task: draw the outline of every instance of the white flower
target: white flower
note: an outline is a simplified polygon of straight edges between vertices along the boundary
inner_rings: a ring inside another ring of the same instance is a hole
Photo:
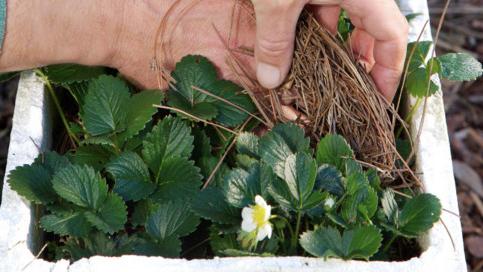
[[[334,206],[335,202],[333,198],[332,197],[328,197],[325,201],[324,203],[324,207],[328,210],[329,210]]]
[[[255,206],[245,207],[242,211],[242,222],[241,229],[246,232],[251,232],[255,231],[257,233],[256,240],[261,241],[266,237],[271,238],[272,232],[272,226],[269,221],[271,214],[271,206],[267,204],[265,200],[261,196],[257,195],[255,198]]]

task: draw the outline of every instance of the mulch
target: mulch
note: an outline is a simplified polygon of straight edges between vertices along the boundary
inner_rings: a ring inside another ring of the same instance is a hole
[[[483,265],[483,138],[483,78],[475,82],[457,83],[443,82],[445,106],[453,160],[454,170],[457,183],[458,199],[464,238],[467,262],[469,271],[483,271]],[[445,23],[443,27],[438,46],[438,55],[447,52],[467,52],[477,57],[483,62],[483,0],[454,0],[449,9]],[[3,179],[9,140],[17,83],[18,78],[0,85],[0,187]],[[443,9],[443,0],[428,0],[432,19],[433,34]]]

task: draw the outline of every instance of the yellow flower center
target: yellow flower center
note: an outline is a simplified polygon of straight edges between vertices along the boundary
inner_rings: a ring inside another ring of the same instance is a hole
[[[264,207],[257,205],[256,204],[253,208],[253,215],[252,213],[253,221],[256,223],[257,227],[261,227],[266,224],[265,219],[265,215],[266,211],[265,211]]]

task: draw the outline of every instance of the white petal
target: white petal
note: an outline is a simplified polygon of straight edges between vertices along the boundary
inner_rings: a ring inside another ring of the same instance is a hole
[[[265,208],[267,205],[266,201],[259,195],[256,195],[255,198],[255,202],[256,204]]]
[[[267,237],[270,239],[272,235],[272,226],[271,224],[267,224],[262,228],[265,228],[267,233]]]
[[[261,241],[268,235],[267,230],[265,227],[261,227],[263,228],[259,228],[257,234],[257,238],[256,236],[257,241]]]
[[[271,215],[271,206],[269,205],[268,204],[265,208],[265,212],[264,221],[268,221]]]
[[[242,219],[244,220],[248,220],[248,219],[252,221],[253,221],[252,217],[253,219],[252,213],[253,215],[253,209],[248,207],[246,207],[242,209]]]
[[[252,220],[243,220],[241,225],[241,229],[246,232],[251,232],[256,229],[257,226],[256,225]]]

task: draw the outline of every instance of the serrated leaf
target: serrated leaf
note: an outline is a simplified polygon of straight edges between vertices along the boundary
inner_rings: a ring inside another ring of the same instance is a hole
[[[252,102],[250,97],[247,95],[242,93],[243,88],[228,80],[219,80],[212,83],[207,89],[213,94],[228,101],[234,105],[229,104],[222,100],[213,97],[214,101],[213,104],[216,106],[218,113],[215,119],[221,124],[231,127],[239,126],[249,115],[247,112],[251,113],[255,111],[255,107]]]
[[[79,206],[97,209],[102,205],[107,196],[108,187],[104,179],[89,166],[70,165],[60,170],[53,176],[52,181],[53,188],[59,196]]]
[[[406,202],[400,213],[399,220],[399,231],[407,237],[416,237],[433,227],[433,224],[439,220],[441,213],[441,204],[438,198],[430,194],[425,193],[416,196]]]
[[[52,187],[51,179],[51,175],[47,169],[39,165],[33,164],[35,165],[26,165],[18,167],[11,171],[8,177],[8,181],[10,188],[26,199],[37,204],[48,204],[56,200],[57,196]]]
[[[316,162],[309,155],[302,153],[289,155],[285,162],[284,173],[282,180],[273,179],[272,183],[270,185],[270,193],[275,200],[281,205],[288,209],[299,211],[313,208],[314,206],[322,201],[321,195],[313,191],[316,175]]]
[[[68,84],[76,82],[80,82],[85,81],[96,78],[106,73],[106,69],[104,67],[86,66],[75,64],[58,64],[56,65],[51,65],[43,68],[44,73],[48,78],[52,82],[56,84]]]
[[[376,253],[381,244],[382,236],[377,228],[373,226],[364,226],[344,231],[343,235],[341,236],[338,230],[332,227],[324,228],[326,227],[319,228],[313,231],[309,231],[302,234],[299,241],[304,250],[313,255],[319,257],[337,257],[348,260],[349,259],[363,259],[367,260]]]
[[[145,161],[154,175],[156,181],[160,180],[160,172],[162,168],[162,164],[165,159],[172,157],[188,158],[190,156],[193,149],[193,136],[190,135],[191,130],[185,123],[178,118],[174,118],[169,116],[163,119],[159,124],[154,127],[152,131],[148,134],[143,142],[143,148],[142,153]]]
[[[40,218],[40,223],[43,229],[48,232],[52,232],[61,236],[66,235],[77,237],[85,237],[89,233],[92,228],[92,226],[87,220],[82,212],[69,212],[71,213],[54,214],[46,215]]]
[[[135,203],[134,206],[130,221],[133,226],[144,226],[148,217],[149,217],[151,213],[157,210],[159,204],[156,203],[148,199],[144,199],[146,200],[141,200]]]
[[[381,203],[382,209],[388,221],[396,225],[399,219],[399,209],[396,200],[395,200],[393,191],[391,189],[383,190],[383,194],[381,199]]]
[[[259,158],[259,139],[255,134],[248,132],[243,132],[238,135],[236,143],[236,147],[239,154],[242,154],[247,155],[254,158]]]
[[[168,105],[180,109],[200,118],[207,120],[210,120],[216,117],[218,113],[216,106],[208,102],[213,102],[213,98],[197,90],[192,88],[195,87],[205,90],[218,79],[215,67],[207,58],[196,55],[188,55],[181,59],[181,61],[177,63],[172,75],[176,82],[175,86],[169,89],[168,94]]]
[[[204,89],[208,87],[217,80],[217,75],[215,66],[205,57],[197,55],[189,55],[182,58],[176,65],[175,69],[172,73],[173,78],[176,80],[176,90],[170,90],[170,92],[176,92],[182,95],[191,105],[206,101],[207,95],[192,89],[193,86]]]
[[[275,178],[272,171],[266,166],[258,163],[253,165],[248,171],[241,169],[234,169],[227,174],[224,179],[223,190],[227,202],[234,207],[241,208],[245,207],[253,203],[256,195],[260,195],[265,198],[267,197],[267,188],[269,183]]]
[[[422,66],[425,66],[427,57],[432,47],[432,41],[420,41],[418,42],[412,42],[408,44],[407,51],[408,53],[406,57],[406,65],[409,65],[408,70],[409,73]],[[410,54],[412,53],[413,55]]]
[[[225,197],[221,189],[212,187],[208,187],[202,191],[197,194],[193,199],[191,203],[191,208],[194,213],[201,217],[212,221],[217,223],[224,224],[228,224],[239,225],[240,221],[240,210],[236,209],[231,206],[226,202]]]
[[[118,135],[119,142],[124,142],[129,139],[136,135],[145,128],[146,124],[151,121],[153,115],[157,112],[157,108],[153,107],[153,104],[160,104],[164,96],[164,93],[158,90],[147,90],[136,94],[131,97],[129,101],[129,106],[127,109],[127,115],[126,120],[127,126],[126,130]]]
[[[309,138],[305,137],[305,133],[303,129],[293,123],[280,123],[275,126],[271,131],[278,134],[283,138],[285,142],[294,153],[308,153],[310,149],[310,142]]]
[[[160,256],[164,257],[173,258],[179,257],[181,250],[181,241],[176,237],[168,237],[161,241],[152,241],[147,239],[143,239],[139,240],[134,243],[134,253],[144,256]]]
[[[370,222],[370,220],[374,215],[377,210],[378,199],[377,194],[370,185],[365,175],[361,173],[357,173],[347,177],[347,196],[342,203],[341,214],[347,224],[355,224],[361,220]]]
[[[113,191],[120,195],[125,201],[132,200],[136,201],[145,198],[155,190],[156,185],[151,182],[148,168],[140,156],[133,152],[127,152],[123,153],[108,164],[106,166],[106,171],[113,175],[115,183]]]
[[[483,74],[483,70],[482,65],[477,59],[468,54],[462,53],[450,53],[437,57],[441,66],[440,76],[446,79],[456,81],[466,81],[475,80]]]
[[[322,138],[317,146],[316,156],[318,165],[327,164],[334,166],[340,171],[343,172],[345,171],[345,160],[352,159],[354,155],[352,149],[343,137],[339,135],[327,135]]]
[[[318,168],[316,177],[315,188],[327,191],[332,194],[336,196],[341,197],[344,193],[344,185],[342,179],[342,174],[333,166],[327,164],[323,164]]]
[[[127,219],[127,207],[121,197],[113,193],[110,193],[97,211],[87,211],[85,214],[86,218],[97,228],[101,231],[107,233],[112,234],[124,228],[124,224],[126,223]]]
[[[303,153],[307,153],[309,149],[309,139],[305,138],[304,131],[296,125],[290,123],[288,124],[279,124],[261,138],[259,144],[259,150],[260,156],[264,162],[270,165],[278,176],[282,178],[284,175],[285,161],[289,156],[298,152]]]
[[[88,133],[93,136],[97,136],[125,130],[127,117],[126,113],[129,106],[129,102],[130,92],[128,87],[125,82],[118,78],[103,75],[90,83],[84,104],[82,107],[81,118],[85,126]]]
[[[439,88],[433,81],[430,77],[426,68],[418,68],[407,75],[405,88],[412,96],[421,98],[424,97],[428,97],[432,95],[437,92]],[[429,83],[429,89],[427,88]]]
[[[76,150],[74,154],[69,154],[69,158],[73,163],[81,165],[87,165],[93,167],[97,172],[103,169],[105,165],[110,159],[113,154],[108,148],[102,145],[80,145]]]
[[[161,203],[156,211],[149,216],[146,223],[146,231],[152,236],[159,240],[163,240],[169,237],[182,237],[187,235],[194,231],[200,222],[198,217],[191,212],[189,205],[181,201],[171,202]]]
[[[48,151],[41,154],[35,159],[34,164],[39,165],[40,165],[46,169],[52,175],[57,171],[69,165],[70,163],[67,157],[59,155],[58,153],[52,151]]]
[[[171,158],[164,161],[159,172],[159,180],[157,180],[157,187],[154,193],[150,197],[152,200],[161,201],[185,199],[189,199],[196,195],[201,185],[201,180],[202,178],[199,172],[199,168],[196,167],[192,161],[188,161],[186,158]]]

